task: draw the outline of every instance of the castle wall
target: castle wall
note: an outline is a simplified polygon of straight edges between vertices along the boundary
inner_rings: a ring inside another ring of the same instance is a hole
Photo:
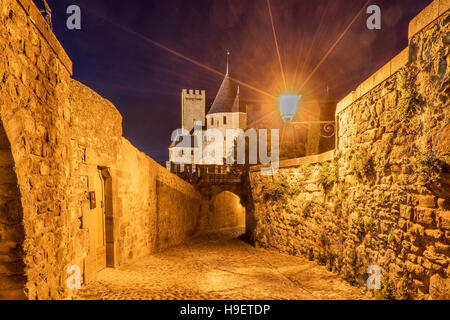
[[[180,243],[197,231],[196,226],[187,222],[196,221],[200,210],[199,196],[190,185],[168,172],[151,159],[136,149],[122,137],[122,117],[110,102],[71,78],[72,64],[52,32],[46,28],[44,20],[31,0],[1,0],[0,11],[0,120],[6,134],[8,144],[1,143],[0,155],[0,297],[13,298],[25,295],[28,299],[58,299],[70,297],[71,293],[66,284],[68,266],[79,266],[84,283],[95,280],[97,258],[92,243],[94,228],[89,193],[94,190],[94,179],[100,169],[105,178],[106,237],[107,263],[108,267],[116,267],[164,247]],[[0,140],[5,141],[5,135],[0,134]]]
[[[22,245],[24,238],[23,218],[20,197],[20,193],[17,184],[17,178],[14,169],[14,163],[9,142],[0,120],[0,300],[9,299],[21,299],[25,298],[24,289],[26,281],[23,263]]]
[[[376,292],[377,298],[411,298],[449,299],[450,285],[450,155],[449,60],[450,2],[435,1],[410,23],[410,46],[388,63],[338,104],[337,113],[338,127],[337,150],[322,155],[281,161],[279,174],[273,177],[261,176],[258,167],[252,168],[251,179],[254,210],[248,210],[247,222],[249,227],[248,235],[257,245],[275,248],[294,255],[302,255],[315,260],[353,284],[366,288],[367,268],[372,265],[380,266],[382,273],[382,289]]]
[[[200,227],[199,222],[201,218],[201,196],[192,185],[179,178],[162,167],[158,165],[158,173],[156,182],[157,192],[157,217],[158,225],[156,247],[158,250],[183,243],[188,238],[203,231]]]

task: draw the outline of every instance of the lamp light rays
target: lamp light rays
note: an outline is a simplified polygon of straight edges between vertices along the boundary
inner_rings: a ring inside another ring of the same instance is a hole
[[[309,62],[311,57],[312,49],[313,49],[318,38],[318,35],[322,27],[329,8],[331,2],[328,1],[323,14],[322,15],[318,26],[313,38],[312,44],[309,47],[309,48],[301,67],[300,73],[303,74],[305,68]],[[296,69],[295,67],[294,78],[294,83],[297,83],[297,75],[299,64],[300,59],[298,58],[297,57]]]
[[[306,85],[323,63],[328,57],[332,52],[337,45],[342,39],[346,34],[360,15],[364,12],[371,0],[368,0],[362,7],[349,24],[333,44],[329,49],[324,56],[320,61],[306,78],[300,88],[300,90]]]
[[[245,39],[257,39],[256,44],[247,46],[242,50],[247,59],[241,64],[251,71],[245,75],[241,73],[240,78],[244,78],[244,81],[231,77],[235,83],[251,90],[251,96],[256,97],[256,93],[261,94],[261,102],[275,107],[278,96],[288,93],[301,94],[306,98],[300,109],[303,115],[309,113],[310,101],[322,94],[323,85],[315,81],[319,74],[318,70],[322,66],[349,31],[371,1],[369,0],[359,10],[359,4],[351,10],[358,10],[357,13],[328,49],[331,42],[320,43],[324,34],[324,26],[333,8],[329,0],[317,14],[320,23],[311,24],[316,29],[306,28],[301,28],[300,36],[293,37],[285,27],[290,25],[288,19],[284,19],[280,22],[276,20],[279,15],[273,13],[283,12],[282,17],[286,17],[291,13],[296,16],[297,12],[293,11],[292,6],[276,7],[270,0],[266,0],[267,9],[262,2],[254,6],[257,10],[252,22],[254,27],[250,27]],[[225,73],[211,67],[213,60],[204,59],[196,60],[191,56],[200,56],[192,53],[186,55],[169,47],[170,45],[156,41],[133,28],[110,18],[106,18],[101,14],[87,8],[85,9],[92,14],[125,33],[137,38],[144,46],[148,44],[172,55],[204,70],[208,71],[211,76],[203,76],[211,80],[215,76],[224,77]],[[308,75],[304,78],[304,71],[309,72],[308,63],[318,62],[315,58],[316,45],[323,49],[316,52],[326,52]],[[177,73],[175,68],[164,71],[164,65],[147,66],[143,63],[141,71],[147,68],[153,68],[173,75]],[[268,116],[277,114],[268,109],[267,113],[260,117],[265,120]],[[328,80],[340,77],[335,73],[330,72],[327,76]],[[284,42],[293,43],[293,47],[284,47]],[[338,81],[333,87],[343,86],[343,81]],[[261,25],[266,28],[262,34],[257,32],[261,29]],[[308,37],[310,41],[300,41],[303,36]],[[263,63],[267,63],[267,69],[260,68]],[[270,25],[266,20],[270,18]],[[281,71],[281,78],[277,68]],[[276,57],[273,50],[276,49]]]
[[[281,71],[282,77],[284,84],[285,90],[287,90],[287,86],[285,74],[281,58],[278,42],[276,31],[273,19],[272,11],[271,9],[270,0],[266,0],[269,12],[270,19],[273,35],[276,49],[279,63]]]
[[[168,47],[164,45],[125,26],[117,23],[96,13],[89,11],[93,14],[123,31],[133,35],[145,42],[150,44],[169,53],[193,64],[197,66],[222,77],[225,77],[225,74],[215,69],[196,60],[191,58]],[[275,96],[265,91],[238,79],[234,78],[231,79],[238,84],[265,95],[271,98],[275,98]]]

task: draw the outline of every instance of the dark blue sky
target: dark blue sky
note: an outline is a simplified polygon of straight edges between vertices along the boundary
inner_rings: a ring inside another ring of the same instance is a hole
[[[284,88],[274,42],[266,0],[130,0],[124,1],[102,0],[47,0],[53,12],[54,32],[74,63],[74,78],[91,88],[112,102],[123,115],[124,136],[140,149],[159,162],[167,159],[171,132],[181,125],[180,89],[205,89],[210,103],[223,80],[220,75],[185,60],[152,44],[152,40],[217,71],[225,72],[227,48],[231,50],[231,73],[233,77],[275,96],[281,94]],[[279,41],[280,53],[289,89],[295,91],[302,87],[302,93],[310,99],[320,99],[327,84],[336,100],[340,99],[407,46],[408,22],[432,1],[430,0],[375,0],[370,3],[380,5],[382,12],[382,30],[371,31],[366,28],[367,13],[360,16],[307,84],[303,88],[304,81],[367,0],[270,0]],[[81,7],[82,30],[74,31],[66,29],[66,8],[73,3]],[[277,107],[272,99],[245,86],[240,88],[243,101]]]

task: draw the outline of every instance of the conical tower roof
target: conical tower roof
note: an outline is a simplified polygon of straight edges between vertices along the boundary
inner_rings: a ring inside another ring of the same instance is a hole
[[[232,108],[235,101],[237,95],[237,91],[233,81],[230,78],[227,74],[221,85],[216,97],[208,114],[232,112]]]
[[[209,110],[208,114],[221,113],[226,113],[233,112],[233,106],[235,102],[238,93],[236,87],[229,74],[229,64],[227,59],[227,71],[224,79],[221,85],[213,103],[210,110]],[[229,53],[227,51],[227,58]]]

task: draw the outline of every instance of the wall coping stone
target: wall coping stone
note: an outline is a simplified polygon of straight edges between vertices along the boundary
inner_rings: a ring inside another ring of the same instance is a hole
[[[54,52],[71,76],[73,75],[73,67],[71,59],[70,59],[62,46],[52,31],[48,26],[44,18],[32,0],[16,0],[23,9],[30,19],[33,24],[38,30],[43,37],[47,42]]]
[[[355,90],[351,92],[337,104],[336,115],[337,116],[347,108],[380,84],[395,74],[410,61],[410,48],[409,46],[401,52],[358,86]],[[412,19],[409,25],[408,39],[410,40],[411,38],[447,12],[450,8],[450,0],[434,0],[432,3],[419,13],[416,17]]]
[[[345,97],[340,101],[338,102],[336,110],[336,115],[340,114],[344,110],[358,100],[363,97],[373,89],[389,78],[393,75],[397,73],[402,67],[406,65],[409,61],[410,55],[409,46],[402,51],[395,57],[387,63],[376,72],[363,82],[353,91]]]
[[[442,15],[448,10],[450,9],[450,0],[435,0],[423,10],[414,18],[413,18],[409,24],[408,37],[409,40],[415,35],[421,31]]]
[[[317,163],[322,162],[329,161],[334,159],[334,155],[335,149],[327,152],[320,154],[291,159],[283,160],[279,161],[278,164],[280,169],[286,168],[297,167],[304,165]],[[250,167],[250,172],[254,172],[259,171],[263,168],[270,168],[266,165],[258,165]]]

